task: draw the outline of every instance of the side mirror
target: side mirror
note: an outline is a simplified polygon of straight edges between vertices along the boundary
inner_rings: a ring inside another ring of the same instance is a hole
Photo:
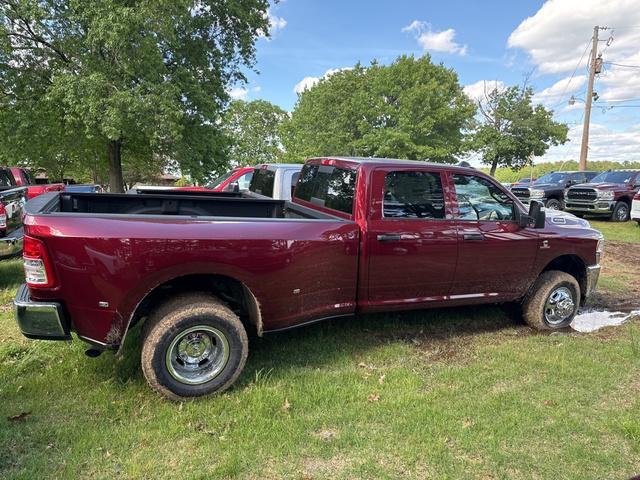
[[[536,229],[544,228],[546,219],[546,215],[544,205],[540,202],[533,200],[530,203],[528,215],[521,216],[519,223],[521,227],[537,228]]]

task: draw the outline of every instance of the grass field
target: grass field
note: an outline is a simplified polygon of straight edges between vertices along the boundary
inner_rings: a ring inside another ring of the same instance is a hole
[[[96,359],[85,358],[83,343],[30,342],[21,336],[12,318],[11,300],[23,276],[19,261],[0,261],[0,478],[345,478],[624,479],[640,473],[640,321],[590,334],[538,334],[495,307],[453,309],[395,315],[364,316],[354,320],[337,320],[252,341],[248,364],[236,387],[223,395],[198,402],[179,404],[164,401],[148,389],[139,368],[136,335],[129,337],[128,355],[118,360],[109,352]],[[617,252],[640,250],[637,224],[616,225],[596,223],[615,247],[608,260],[613,272],[622,265]],[[603,271],[603,295],[624,296],[611,287],[617,274]]]

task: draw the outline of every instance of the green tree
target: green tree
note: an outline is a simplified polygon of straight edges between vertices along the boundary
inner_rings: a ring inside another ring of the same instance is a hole
[[[357,65],[352,69],[344,70],[320,80],[318,84],[300,94],[291,118],[283,122],[282,137],[289,158],[295,160],[318,155],[349,155],[425,159],[442,162],[452,162],[466,149],[465,132],[471,127],[475,109],[473,102],[464,94],[454,71],[432,63],[429,55],[418,58],[403,55],[387,66],[374,62],[368,67]]]
[[[78,153],[86,149],[86,157],[94,159],[96,151],[101,151],[100,160],[108,164],[111,191],[123,191],[123,158],[130,163],[159,162],[158,171],[171,159],[195,178],[202,179],[226,160],[227,140],[218,127],[228,100],[228,86],[244,79],[240,69],[255,64],[255,38],[268,31],[267,0],[3,0],[0,4],[0,91],[6,114],[2,116],[8,152],[15,152],[28,141],[31,132],[38,132],[27,157],[33,162],[46,158],[86,160]],[[32,118],[35,107],[44,113]],[[61,156],[51,156],[58,149]]]
[[[474,135],[474,147],[482,154],[484,163],[490,166],[490,174],[494,175],[497,167],[508,167],[516,170],[530,164],[533,156],[541,156],[553,145],[558,145],[567,142],[568,125],[553,121],[553,111],[548,110],[541,105],[532,106],[533,90],[529,87],[513,86],[502,90],[495,88],[485,95],[485,98],[478,101],[480,120]]]
[[[231,141],[229,152],[229,159],[241,165],[248,165],[278,161],[282,155],[282,145],[279,133],[281,123],[286,118],[287,114],[283,109],[265,100],[256,100],[249,102],[237,100],[231,102],[229,109],[224,117],[223,130]]]

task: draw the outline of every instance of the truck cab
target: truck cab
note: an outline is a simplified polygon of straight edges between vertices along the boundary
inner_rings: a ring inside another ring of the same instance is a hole
[[[290,164],[286,163],[284,164],[262,164],[255,167],[253,171],[253,175],[248,190],[253,193],[271,198],[290,201],[292,198],[303,164]]]
[[[626,170],[611,170],[601,173],[588,184],[581,184],[570,187],[567,191],[566,210],[578,216],[590,215],[606,217],[615,222],[624,222],[629,220],[634,196],[640,191],[640,170],[624,169]]]
[[[58,191],[62,191],[65,187],[63,183],[46,183],[38,184],[30,171],[27,169],[19,167],[10,167],[10,171],[15,179],[17,187],[26,187],[27,191],[27,199],[31,199],[48,192]]]

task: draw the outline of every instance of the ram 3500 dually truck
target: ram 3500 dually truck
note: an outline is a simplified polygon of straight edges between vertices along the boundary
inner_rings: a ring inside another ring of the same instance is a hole
[[[511,191],[515,196],[525,204],[532,200],[540,202],[549,210],[560,210],[564,209],[565,201],[564,193],[566,189],[573,185],[589,182],[598,175],[598,172],[592,171],[586,171],[578,172],[570,171],[564,172],[560,171],[546,174],[541,177],[527,186],[523,185],[512,186]]]
[[[15,301],[17,323],[28,338],[70,340],[72,330],[95,350],[119,349],[132,326],[142,321],[142,371],[153,388],[170,399],[183,399],[218,392],[230,386],[240,374],[248,353],[247,335],[278,331],[326,319],[370,312],[520,301],[525,321],[537,329],[556,329],[568,326],[582,301],[596,288],[604,237],[584,220],[561,212],[545,212],[540,203],[532,201],[528,211],[511,193],[488,176],[474,169],[413,161],[347,158],[316,158],[307,161],[300,174],[292,202],[282,200],[178,195],[138,195],[55,193],[42,195],[27,204],[24,262],[27,283],[20,288]]]

